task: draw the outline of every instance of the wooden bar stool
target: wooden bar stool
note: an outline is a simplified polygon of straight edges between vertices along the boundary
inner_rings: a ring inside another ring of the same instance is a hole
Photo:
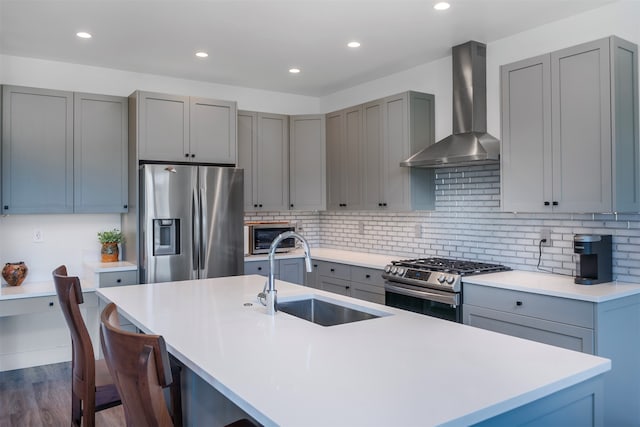
[[[104,360],[96,360],[90,337],[80,311],[79,304],[84,303],[79,277],[68,276],[66,266],[62,265],[57,268],[52,273],[60,305],[71,334],[72,346],[72,388],[71,423],[75,426],[80,426],[91,427],[95,425],[95,412],[110,408],[121,404],[120,396]]]

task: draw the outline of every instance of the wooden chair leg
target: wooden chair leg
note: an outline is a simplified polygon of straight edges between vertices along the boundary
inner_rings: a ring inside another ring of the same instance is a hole
[[[171,410],[173,421],[175,427],[182,427],[182,415],[181,392],[181,367],[176,365],[172,365],[171,369],[172,377],[172,383],[169,388],[170,388],[171,406]]]
[[[83,423],[83,427],[95,427],[95,396],[90,396],[83,401],[82,415]]]
[[[81,401],[76,394],[72,390],[71,413],[71,421],[73,426],[81,427],[82,410],[81,409]]]

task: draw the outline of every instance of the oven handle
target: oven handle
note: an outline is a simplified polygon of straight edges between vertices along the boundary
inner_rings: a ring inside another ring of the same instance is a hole
[[[414,297],[425,300],[429,300],[451,305],[454,308],[459,305],[459,294],[455,293],[448,295],[444,295],[436,293],[425,291],[418,291],[385,283],[385,290],[390,292],[404,295]]]

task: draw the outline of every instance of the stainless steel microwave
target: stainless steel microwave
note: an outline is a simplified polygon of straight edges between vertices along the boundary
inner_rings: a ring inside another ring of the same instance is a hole
[[[288,224],[254,224],[249,227],[249,250],[250,254],[267,254],[274,239],[279,235],[287,231],[295,231],[295,226]],[[293,250],[295,247],[295,239],[290,238],[282,241],[279,246],[276,252],[287,252]]]

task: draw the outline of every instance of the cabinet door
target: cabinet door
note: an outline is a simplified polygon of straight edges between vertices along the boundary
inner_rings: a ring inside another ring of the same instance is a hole
[[[363,105],[363,121],[364,139],[362,148],[363,170],[363,201],[365,209],[378,209],[384,207],[381,184],[382,180],[381,163],[381,157],[383,138],[383,104],[381,100]]]
[[[281,280],[286,281],[291,283],[303,285],[304,283],[304,275],[303,260],[298,258],[294,259],[283,259],[279,260],[279,276]]]
[[[381,201],[385,207],[396,210],[411,210],[410,176],[411,168],[400,167],[400,162],[408,158],[413,153],[409,152],[410,145],[409,140],[409,118],[408,109],[409,97],[407,92],[396,96],[389,97],[384,99],[383,121],[384,135],[381,157],[382,163],[381,184],[382,194]]]
[[[289,186],[290,208],[298,210],[326,210],[326,181],[325,173],[326,169],[325,158],[325,122],[324,115],[308,115],[304,116],[290,116],[290,143]]]
[[[559,203],[556,210],[567,212],[609,212],[612,206],[611,192],[612,186],[611,123],[611,111],[609,39],[604,39],[551,53],[552,81],[551,95],[553,160],[553,201]]]
[[[344,186],[345,196],[345,207],[351,210],[358,210],[363,208],[363,164],[362,160],[363,140],[363,109],[361,105],[356,107],[347,109],[344,114],[344,147],[342,153],[342,177],[346,180],[338,184]]]
[[[289,206],[288,200],[289,186],[289,150],[288,117],[284,115],[258,113],[258,125],[256,167],[253,172],[257,174],[257,209],[275,211],[288,210]]]
[[[236,131],[236,102],[221,101],[191,97],[190,102],[190,114],[189,153],[193,161],[203,163],[236,164],[237,158]]]
[[[167,161],[186,161],[190,159],[189,140],[189,97],[143,92],[138,92],[138,147],[140,160]]]
[[[551,209],[551,205],[545,208],[544,201],[552,201],[551,126],[551,108],[550,55],[543,55],[501,67],[501,84],[502,144],[501,163],[502,205],[504,210],[516,212],[539,212]]]
[[[71,213],[73,209],[73,96],[71,92],[67,92],[11,86],[4,86],[2,90],[3,99],[2,146],[2,188],[3,214],[34,213]]]
[[[326,178],[327,200],[327,208],[333,210],[346,207],[345,184],[346,180],[344,176],[345,172],[343,167],[344,151],[344,112],[329,113],[326,118],[326,157],[327,167]]]
[[[320,276],[320,280],[319,285],[321,290],[339,294],[341,295],[350,296],[351,283],[347,280],[329,277],[324,276]]]
[[[127,159],[128,155],[128,107],[127,98],[90,94],[74,93],[74,211],[82,213],[118,213],[127,211],[128,187]]]
[[[304,285],[310,287],[315,288],[319,288],[319,261],[313,260],[312,265],[312,272],[304,272]]]
[[[594,330],[590,329],[536,318],[498,311],[482,307],[465,304],[463,308],[464,324],[505,334],[590,354],[594,354]]]
[[[257,113],[242,111],[238,111],[238,129],[237,133],[238,143],[238,167],[244,169],[244,201],[245,211],[252,211],[257,208],[256,195],[256,181],[257,177],[254,171],[253,165],[256,161],[257,137]]]

